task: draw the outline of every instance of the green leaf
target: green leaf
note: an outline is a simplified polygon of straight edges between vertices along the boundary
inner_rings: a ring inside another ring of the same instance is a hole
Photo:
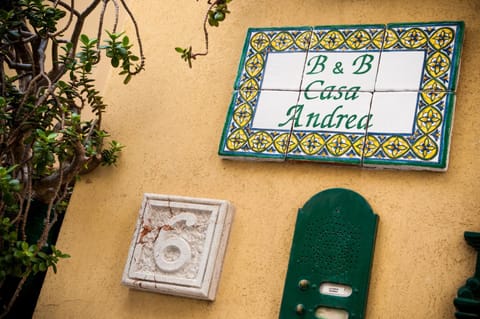
[[[128,74],[124,80],[123,82],[124,84],[128,84],[131,79],[131,74]]]
[[[123,46],[127,46],[129,44],[129,40],[128,36],[124,36],[123,40],[122,41]]]
[[[123,56],[127,55],[127,50],[124,48],[119,47],[121,48],[118,49],[120,54]]]
[[[89,43],[89,39],[87,35],[83,34],[80,37],[81,42],[85,45],[87,46]]]
[[[111,65],[116,68],[117,67],[119,66],[119,59],[115,56],[113,57],[112,57],[111,61]]]
[[[187,50],[179,47],[176,47],[175,50],[180,53],[183,53]]]
[[[45,253],[40,251],[39,253],[38,251],[38,256],[42,258],[43,259],[48,259],[48,255]]]
[[[9,181],[8,184],[14,188],[20,187],[19,186],[20,182],[16,179],[13,179]]]

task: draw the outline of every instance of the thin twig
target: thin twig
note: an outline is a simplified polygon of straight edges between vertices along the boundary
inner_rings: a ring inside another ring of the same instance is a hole
[[[50,33],[49,36],[53,38],[58,36],[64,33],[70,26],[73,20],[74,10],[74,0],[71,0],[71,2],[70,6],[66,5],[67,4],[63,5],[57,0],[55,0],[54,7],[58,7],[56,6],[60,3],[61,6],[69,11],[69,18],[67,23],[64,28],[54,33]]]
[[[117,30],[119,19],[119,6],[117,1],[116,0],[112,0],[113,3],[115,8],[114,22],[112,32],[115,33],[117,32]]]
[[[97,44],[96,48],[98,53],[100,51],[100,47],[101,37],[103,26],[104,18],[108,2],[110,1],[108,0],[103,0],[103,6],[102,4],[101,12],[99,18],[99,22],[97,30]],[[100,59],[98,59],[97,63],[98,63]]]
[[[208,12],[220,1],[216,0],[218,1],[213,2],[208,9],[206,14],[204,18],[203,28],[204,34],[205,47],[205,52],[201,53],[196,53],[191,55],[191,58],[194,59],[198,56],[205,56],[208,54],[209,48],[209,38],[207,26],[208,24]],[[209,4],[211,3],[209,2],[208,2]]]
[[[136,20],[129,8],[125,2],[125,0],[120,0],[121,3],[124,8],[128,14],[134,26],[135,31],[138,45],[139,47],[140,59],[140,63],[136,70],[132,72],[129,69],[129,74],[131,75],[135,75],[139,73],[140,71],[144,69],[145,63],[145,55],[144,57],[142,42],[140,34],[138,25]]]
[[[17,287],[9,303],[2,314],[0,314],[0,319],[3,319],[8,313],[11,309],[14,303],[18,297],[28,277],[28,274],[24,274],[17,286]]]

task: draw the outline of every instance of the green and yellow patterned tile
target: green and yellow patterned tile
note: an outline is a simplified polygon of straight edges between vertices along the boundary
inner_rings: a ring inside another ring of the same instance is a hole
[[[463,40],[464,22],[432,22],[430,23],[411,23],[389,24],[386,31],[387,35],[384,39],[381,60],[378,73],[376,91],[455,91],[457,86],[461,49]]]
[[[366,138],[372,146],[370,151],[364,153],[363,166],[370,167],[386,167],[402,169],[428,170],[445,171],[448,167],[448,162],[452,124],[452,117],[454,109],[455,99],[455,93],[445,93],[438,99],[425,98],[423,92],[375,92],[373,98],[371,111],[372,121]]]
[[[234,87],[235,90],[245,87],[249,82],[255,82],[258,90],[299,90],[302,73],[307,53],[311,45],[310,43],[312,35],[311,27],[296,27],[294,28],[252,28],[248,30]]]
[[[303,160],[364,166],[443,171],[447,169],[455,98],[464,28],[463,22],[430,22],[426,23],[402,23],[383,25],[353,25],[249,29],[242,54],[232,99],[218,153],[225,158],[248,158],[268,160]]]
[[[290,146],[291,124],[286,120],[284,124],[276,123],[272,114],[283,108],[284,112],[288,112],[288,108],[290,104],[295,105],[298,100],[298,92],[292,91],[275,91],[239,90],[234,92],[222,137],[219,150],[219,155],[226,157],[235,158],[265,159],[281,161],[285,160],[286,153],[294,146],[297,146],[295,141]]]
[[[316,92],[310,91],[302,91],[297,104],[288,110],[296,110],[285,114],[277,120],[281,122],[288,120],[293,126],[292,137],[299,141],[297,147],[292,148],[288,154],[286,159],[308,160],[356,165],[360,165],[364,149],[358,146],[359,141],[364,139],[370,119],[369,113],[372,96],[371,92],[323,91]]]

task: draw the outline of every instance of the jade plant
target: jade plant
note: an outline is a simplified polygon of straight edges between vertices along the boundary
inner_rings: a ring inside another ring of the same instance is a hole
[[[66,208],[73,184],[80,175],[87,173],[102,165],[114,165],[123,146],[117,141],[110,139],[108,132],[102,128],[102,119],[107,107],[100,93],[96,88],[92,72],[103,56],[108,59],[112,67],[117,68],[126,83],[144,68],[144,58],[137,23],[124,0],[91,0],[82,8],[75,6],[74,0],[0,0],[0,242],[0,319],[11,309],[28,277],[51,268],[56,272],[58,260],[69,256],[50,243],[48,239],[51,228]],[[124,10],[135,28],[135,42],[126,35],[117,31],[118,11]],[[38,203],[42,204],[40,232],[35,236],[30,236],[27,229],[28,220],[38,213]],[[109,5],[114,5],[115,21],[109,32],[104,32],[104,17]],[[95,18],[97,33],[92,37],[83,34],[85,23],[92,24],[91,15],[97,9],[101,14]],[[5,283],[12,278],[17,278],[12,292],[8,294],[2,293]],[[132,52],[132,42],[138,44],[138,56]]]

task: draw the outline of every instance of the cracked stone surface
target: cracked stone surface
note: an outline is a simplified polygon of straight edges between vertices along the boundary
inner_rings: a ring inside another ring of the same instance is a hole
[[[122,280],[123,284],[133,288],[201,299],[214,300],[220,274],[233,215],[233,206],[227,201],[164,195],[145,194],[142,206],[137,222]]]

